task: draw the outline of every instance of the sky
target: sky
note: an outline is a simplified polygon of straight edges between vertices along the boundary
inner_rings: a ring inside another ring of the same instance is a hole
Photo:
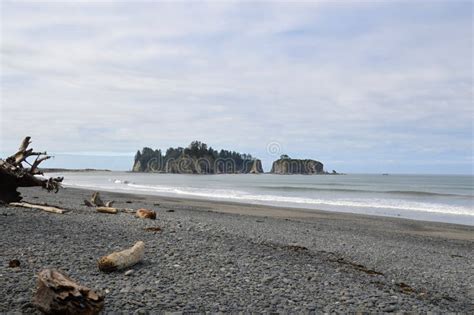
[[[35,150],[47,151],[56,157],[43,164],[50,167],[131,169],[135,152],[144,146],[165,149],[171,146],[187,146],[192,140],[200,140],[214,147],[249,153],[262,159],[265,170],[283,153],[295,158],[312,158],[323,162],[326,169],[349,173],[406,173],[473,174],[473,3],[469,1],[332,1],[284,2],[224,1],[205,2],[111,1],[1,1],[0,44],[0,156],[4,157],[14,152],[25,135],[31,136]]]

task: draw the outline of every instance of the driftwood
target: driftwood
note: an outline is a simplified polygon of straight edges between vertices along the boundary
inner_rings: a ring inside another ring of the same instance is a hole
[[[90,201],[86,200],[84,200],[84,204],[88,207],[94,207],[94,206]]]
[[[101,213],[117,214],[118,213],[118,209],[117,208],[107,207],[97,207],[96,210]]]
[[[17,152],[4,160],[0,158],[0,201],[7,202],[18,202],[22,199],[20,194],[16,189],[20,187],[41,187],[49,191],[59,192],[58,191],[61,186],[62,177],[52,178],[47,179],[39,176],[44,174],[38,169],[40,163],[50,158],[46,152],[34,152],[32,148],[28,149],[31,137],[26,137],[22,142]],[[33,163],[28,162],[28,158],[34,156],[36,157]],[[30,167],[25,167],[23,163],[29,166]]]
[[[94,192],[92,196],[91,201],[92,204],[98,207],[102,207],[106,206],[105,204],[100,197],[100,196],[99,192]]]
[[[138,241],[134,246],[128,249],[119,252],[115,252],[109,255],[103,257],[99,259],[98,264],[98,268],[102,271],[106,272],[110,272],[125,269],[138,263],[143,259],[144,253],[144,242]]]
[[[86,200],[84,200],[84,203],[89,207],[95,206],[98,207],[112,207],[114,202],[116,202],[112,200],[112,201],[105,202],[101,199],[100,194],[99,192],[95,192],[92,196],[90,202]]]
[[[8,205],[19,207],[29,208],[42,210],[45,211],[55,213],[62,214],[66,212],[66,210],[57,208],[55,207],[39,205],[31,204],[23,202],[17,203],[19,202],[13,202]]]
[[[145,209],[140,209],[136,211],[136,216],[140,218],[144,218],[151,219],[155,220],[156,218],[156,212],[151,210]]]
[[[33,304],[42,312],[46,314],[69,314],[92,315],[97,314],[103,309],[104,303],[104,297],[88,288],[75,283],[72,279],[56,270],[51,270],[47,269],[42,271],[38,275],[38,285],[37,290],[33,299]]]
[[[115,202],[116,201],[109,201],[107,202],[106,202],[105,206],[108,207],[112,207]]]

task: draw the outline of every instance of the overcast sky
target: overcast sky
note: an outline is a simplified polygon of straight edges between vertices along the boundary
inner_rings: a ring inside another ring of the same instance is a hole
[[[330,170],[349,172],[452,173],[473,174],[473,6],[471,1],[411,1],[387,1],[239,2],[200,2],[160,3],[156,1],[79,1],[74,4],[57,1],[46,2],[1,1],[1,59],[0,152],[2,156],[15,150],[24,135],[32,136],[35,150],[47,150],[57,156],[48,165],[58,167],[107,167],[117,169],[130,169],[134,152],[144,146],[165,149],[170,146],[185,146],[195,138],[218,148],[227,148],[250,153],[263,159],[265,170],[279,154],[318,159]]]

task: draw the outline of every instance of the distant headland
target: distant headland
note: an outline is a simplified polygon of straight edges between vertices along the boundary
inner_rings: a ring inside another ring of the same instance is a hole
[[[143,172],[185,174],[259,174],[264,173],[261,160],[252,156],[251,154],[241,153],[224,149],[216,150],[201,141],[193,141],[187,148],[179,147],[175,148],[171,147],[163,154],[161,150],[154,150],[148,147],[144,147],[141,151],[137,151],[132,169],[133,172]],[[278,160],[274,161],[270,173],[275,174],[284,175],[303,174],[301,175],[334,174],[340,174],[333,170],[331,173],[324,171],[324,166],[322,162],[310,159],[293,159],[286,155],[282,155]]]

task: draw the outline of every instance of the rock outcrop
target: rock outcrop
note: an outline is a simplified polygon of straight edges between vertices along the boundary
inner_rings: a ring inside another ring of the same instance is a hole
[[[164,173],[187,174],[256,174],[263,173],[262,164],[260,160],[254,158],[249,154],[242,154],[232,151],[223,150],[217,151],[198,141],[194,141],[186,148],[169,148],[164,155],[160,150],[154,150],[147,148],[137,152],[132,170],[134,172],[151,172]]]
[[[261,161],[257,159],[253,161],[251,168],[248,172],[248,173],[253,174],[259,174],[264,173]]]
[[[275,161],[272,166],[271,173],[276,174],[288,175],[297,174],[307,175],[320,174],[326,174],[324,171],[324,167],[323,163],[315,160],[307,159],[292,159],[286,156],[282,156],[279,160]]]

